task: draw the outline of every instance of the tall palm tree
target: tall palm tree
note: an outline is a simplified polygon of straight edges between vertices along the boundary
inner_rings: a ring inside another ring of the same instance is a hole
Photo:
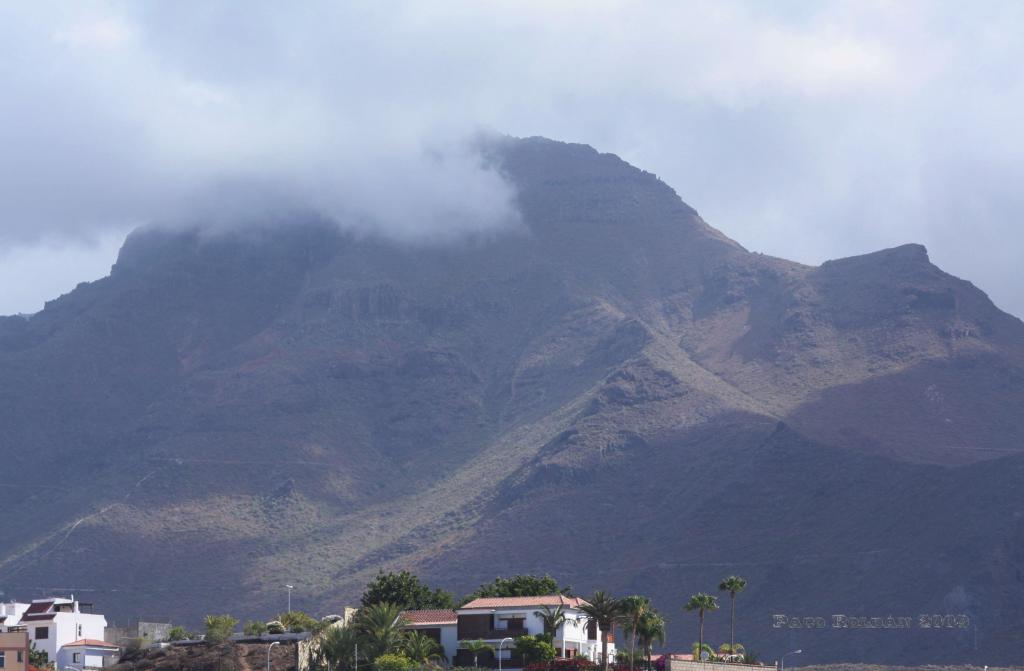
[[[361,608],[358,612],[354,622],[360,644],[367,656],[371,661],[384,654],[391,653],[399,649],[403,639],[402,628],[405,623],[401,618],[402,608],[396,604],[386,603],[379,603]]]
[[[660,646],[665,643],[665,638],[666,624],[664,618],[652,608],[642,615],[638,621],[636,632],[637,637],[646,654],[647,668],[650,671],[651,667],[651,658],[653,645],[656,641]]]
[[[548,642],[552,643],[559,627],[563,625],[566,619],[563,605],[559,604],[553,609],[549,606],[544,606],[542,611],[535,611],[534,615],[538,617],[542,620],[544,628],[544,635],[548,637]]]
[[[595,622],[601,633],[602,665],[602,671],[608,671],[609,666],[608,649],[608,636],[622,612],[620,601],[603,591],[596,591],[588,602],[583,602],[579,608],[583,613],[588,623]]]
[[[401,648],[405,656],[421,665],[425,665],[434,660],[441,659],[445,659],[444,651],[440,644],[432,638],[420,632],[414,631],[405,633],[403,640],[401,644]]]
[[[650,600],[646,597],[638,595],[624,597],[620,602],[622,611],[621,620],[624,626],[630,633],[630,671],[634,671],[635,647],[639,622],[645,613],[649,612],[651,608]]]
[[[699,631],[698,650],[703,650],[703,630],[705,613],[714,611],[719,609],[717,597],[700,592],[692,596],[684,606],[684,610],[688,612],[697,611],[699,616]]]
[[[747,582],[744,578],[734,575],[724,578],[719,585],[719,590],[729,592],[731,600],[731,625],[730,648],[731,652],[735,653],[735,611],[736,595],[747,587]]]
[[[464,642],[463,645],[473,656],[474,668],[478,668],[478,657],[481,652],[494,652],[494,647],[491,645],[486,643],[482,640],[475,640]]]
[[[328,627],[315,641],[314,665],[317,671],[346,671],[353,668],[357,639],[356,628],[349,626]]]

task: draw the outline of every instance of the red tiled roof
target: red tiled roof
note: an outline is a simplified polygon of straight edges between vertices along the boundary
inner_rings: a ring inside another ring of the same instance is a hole
[[[466,604],[459,609],[483,609],[555,606],[560,606],[576,608],[588,602],[578,597],[567,597],[563,595],[551,595],[549,596],[512,597],[478,598]]]
[[[48,612],[53,605],[54,601],[42,601],[38,602],[33,602],[25,612],[26,615],[39,614]]]
[[[402,612],[402,617],[410,625],[436,625],[457,624],[457,616],[455,610],[435,609],[432,610],[411,610]]]
[[[81,639],[63,646],[66,647],[98,647],[114,649],[118,649],[119,646],[104,641],[93,639]]]
[[[54,619],[56,614],[54,613],[41,613],[30,615],[26,613],[21,619],[22,622],[31,621],[49,621]]]

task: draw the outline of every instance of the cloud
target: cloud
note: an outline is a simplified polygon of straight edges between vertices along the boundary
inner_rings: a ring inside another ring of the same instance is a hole
[[[586,142],[659,174],[712,223],[750,248],[813,263],[910,241],[927,243],[935,261],[989,290],[1000,305],[1024,315],[1019,253],[1024,136],[1017,118],[1023,105],[1024,5],[996,0],[972,7],[952,2],[841,0],[821,3],[604,0],[331,3],[314,1],[287,6],[258,0],[244,4],[214,1],[203,3],[37,3],[0,6],[0,145],[0,244],[25,246],[82,240],[144,222],[195,218],[245,220],[275,206],[314,207],[348,224],[404,238],[435,239],[506,224],[515,217],[511,187],[479,163],[470,140],[479,129]]]

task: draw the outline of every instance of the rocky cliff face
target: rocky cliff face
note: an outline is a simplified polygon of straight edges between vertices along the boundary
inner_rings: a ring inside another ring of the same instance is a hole
[[[737,572],[751,579],[738,613],[739,637],[769,660],[783,647],[804,647],[807,660],[923,661],[974,658],[974,639],[992,661],[1009,660],[1021,642],[1024,499],[1017,486],[1024,464],[1024,324],[994,307],[980,290],[932,266],[923,247],[913,245],[811,267],[748,252],[712,228],[655,177],[587,147],[530,139],[502,142],[492,152],[518,189],[522,223],[491,235],[444,246],[413,246],[345,234],[316,220],[235,235],[141,230],[130,236],[110,276],[53,301],[35,317],[0,319],[0,447],[8,504],[0,537],[0,588],[7,596],[35,597],[39,588],[76,588],[116,617],[145,611],[179,620],[229,610],[243,617],[278,611],[280,584],[295,583],[298,608],[338,610],[379,567],[410,567],[455,590],[467,590],[499,573],[549,572],[579,589],[649,593],[671,620],[670,647],[688,649],[696,623],[678,610],[684,596]],[[802,630],[773,628],[771,616],[907,615],[969,613],[971,630]],[[727,616],[711,617],[708,635],[725,640]]]

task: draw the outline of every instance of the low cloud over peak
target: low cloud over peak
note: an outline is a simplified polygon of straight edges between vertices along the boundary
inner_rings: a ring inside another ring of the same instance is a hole
[[[1019,279],[1024,137],[1017,118],[1023,104],[1024,8],[1009,0],[965,8],[962,3],[832,1],[813,4],[760,2],[597,0],[563,2],[308,2],[286,7],[272,2],[132,3],[115,0],[68,4],[44,1],[0,6],[0,283],[22,283],[19,301],[0,305],[0,314],[41,306],[35,280],[12,274],[13,256],[42,245],[84,245],[145,223],[200,219],[234,223],[285,208],[315,210],[346,224],[406,239],[441,239],[505,225],[515,219],[514,190],[473,151],[478,129],[588,143],[659,175],[717,227],[750,249],[813,263],[913,241],[927,244],[937,264],[982,286],[1003,307],[1024,314],[1024,286]],[[88,277],[67,277],[67,288]]]

